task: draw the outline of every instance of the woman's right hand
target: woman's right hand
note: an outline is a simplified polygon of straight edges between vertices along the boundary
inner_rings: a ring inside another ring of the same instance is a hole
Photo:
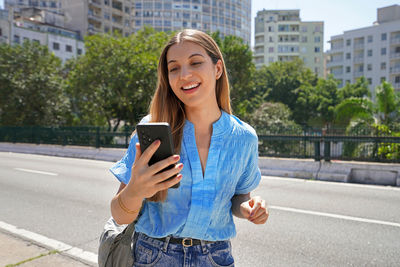
[[[148,163],[153,155],[159,147],[161,142],[156,140],[141,154],[140,144],[136,142],[136,154],[134,163],[132,167],[131,178],[125,189],[125,193],[130,197],[141,198],[139,199],[149,198],[156,194],[159,191],[167,189],[181,181],[182,175],[178,173],[183,169],[183,163],[176,164],[180,159],[180,155],[173,155],[150,166]],[[161,172],[159,171],[175,163],[175,167]],[[169,180],[168,179],[176,174],[176,176]]]

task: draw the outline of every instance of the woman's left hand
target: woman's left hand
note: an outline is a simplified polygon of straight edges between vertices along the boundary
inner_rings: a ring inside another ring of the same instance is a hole
[[[259,196],[255,196],[250,199],[250,200],[243,202],[240,206],[240,210],[244,217],[248,219],[251,222],[255,224],[262,224],[266,223],[267,219],[268,219],[269,215],[268,209],[267,209],[265,200],[263,199]]]

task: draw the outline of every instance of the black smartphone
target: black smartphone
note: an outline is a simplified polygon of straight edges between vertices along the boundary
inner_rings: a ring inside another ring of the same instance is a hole
[[[142,153],[156,140],[160,140],[161,142],[160,146],[149,161],[149,166],[161,160],[168,158],[174,154],[174,149],[172,135],[170,127],[168,123],[164,122],[153,122],[149,123],[138,124],[136,128],[137,133]],[[172,164],[160,171],[161,172],[173,168],[176,164]],[[177,188],[181,185],[179,181],[178,183],[170,188]],[[176,175],[174,175],[168,179],[173,179]]]

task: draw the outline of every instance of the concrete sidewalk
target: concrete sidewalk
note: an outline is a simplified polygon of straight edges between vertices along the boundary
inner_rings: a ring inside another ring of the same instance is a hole
[[[0,231],[0,266],[12,267],[13,266],[22,266],[20,267],[29,266],[40,267],[44,266],[71,267],[82,267],[95,266],[93,265],[88,265],[84,263],[66,255],[59,251],[46,248],[32,241],[25,239],[23,239],[10,233]]]

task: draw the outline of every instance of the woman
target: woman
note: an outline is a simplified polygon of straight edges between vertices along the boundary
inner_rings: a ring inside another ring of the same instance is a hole
[[[150,114],[141,122],[168,122],[172,130],[176,155],[149,166],[148,162],[161,143],[156,140],[142,155],[136,134],[132,138],[126,155],[110,169],[121,183],[118,193],[111,202],[111,213],[118,224],[130,224],[137,216],[144,198],[142,214],[136,225],[137,242],[133,252],[135,261],[134,266],[193,266],[234,266],[234,261],[231,252],[230,238],[234,237],[236,233],[232,215],[246,219],[256,224],[266,223],[268,216],[265,201],[259,197],[251,197],[250,192],[256,188],[260,180],[261,176],[258,166],[258,141],[255,130],[231,114],[228,78],[222,55],[216,43],[205,33],[195,30],[185,30],[176,34],[165,47],[160,57],[158,68],[158,85],[150,107]],[[175,168],[160,173],[158,172],[171,164],[175,164]],[[167,189],[179,182],[181,187],[175,189]],[[177,174],[175,178],[168,180],[168,178]]]

